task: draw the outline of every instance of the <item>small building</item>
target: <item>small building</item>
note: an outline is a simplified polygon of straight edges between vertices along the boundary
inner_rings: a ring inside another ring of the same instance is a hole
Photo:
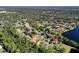
[[[0,49],[2,49],[2,46],[0,44]]]

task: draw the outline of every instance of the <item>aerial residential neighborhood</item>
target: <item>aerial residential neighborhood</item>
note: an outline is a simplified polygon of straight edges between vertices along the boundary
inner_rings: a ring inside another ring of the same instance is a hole
[[[21,6],[17,7],[13,6],[14,7],[0,7],[0,53],[72,53],[77,51],[78,53],[79,51],[79,49],[76,47],[79,47],[79,42],[77,42],[62,35],[62,33],[64,33],[68,31],[72,30],[77,27],[79,26],[79,7],[43,7],[45,6],[41,7],[34,7],[36,6],[30,7],[19,7]],[[73,52],[72,50],[73,48]]]

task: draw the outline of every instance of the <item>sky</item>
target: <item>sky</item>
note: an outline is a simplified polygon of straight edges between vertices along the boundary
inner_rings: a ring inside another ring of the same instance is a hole
[[[79,6],[79,0],[0,0],[0,6]]]

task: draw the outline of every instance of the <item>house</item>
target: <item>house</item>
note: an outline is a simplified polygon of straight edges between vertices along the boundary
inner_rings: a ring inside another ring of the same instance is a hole
[[[2,49],[2,46],[0,44],[0,49]]]

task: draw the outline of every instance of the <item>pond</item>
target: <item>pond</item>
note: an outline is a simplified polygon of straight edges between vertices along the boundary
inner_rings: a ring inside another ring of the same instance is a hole
[[[79,27],[78,27],[74,28],[74,29],[63,33],[62,35],[67,38],[74,41],[79,42]]]

